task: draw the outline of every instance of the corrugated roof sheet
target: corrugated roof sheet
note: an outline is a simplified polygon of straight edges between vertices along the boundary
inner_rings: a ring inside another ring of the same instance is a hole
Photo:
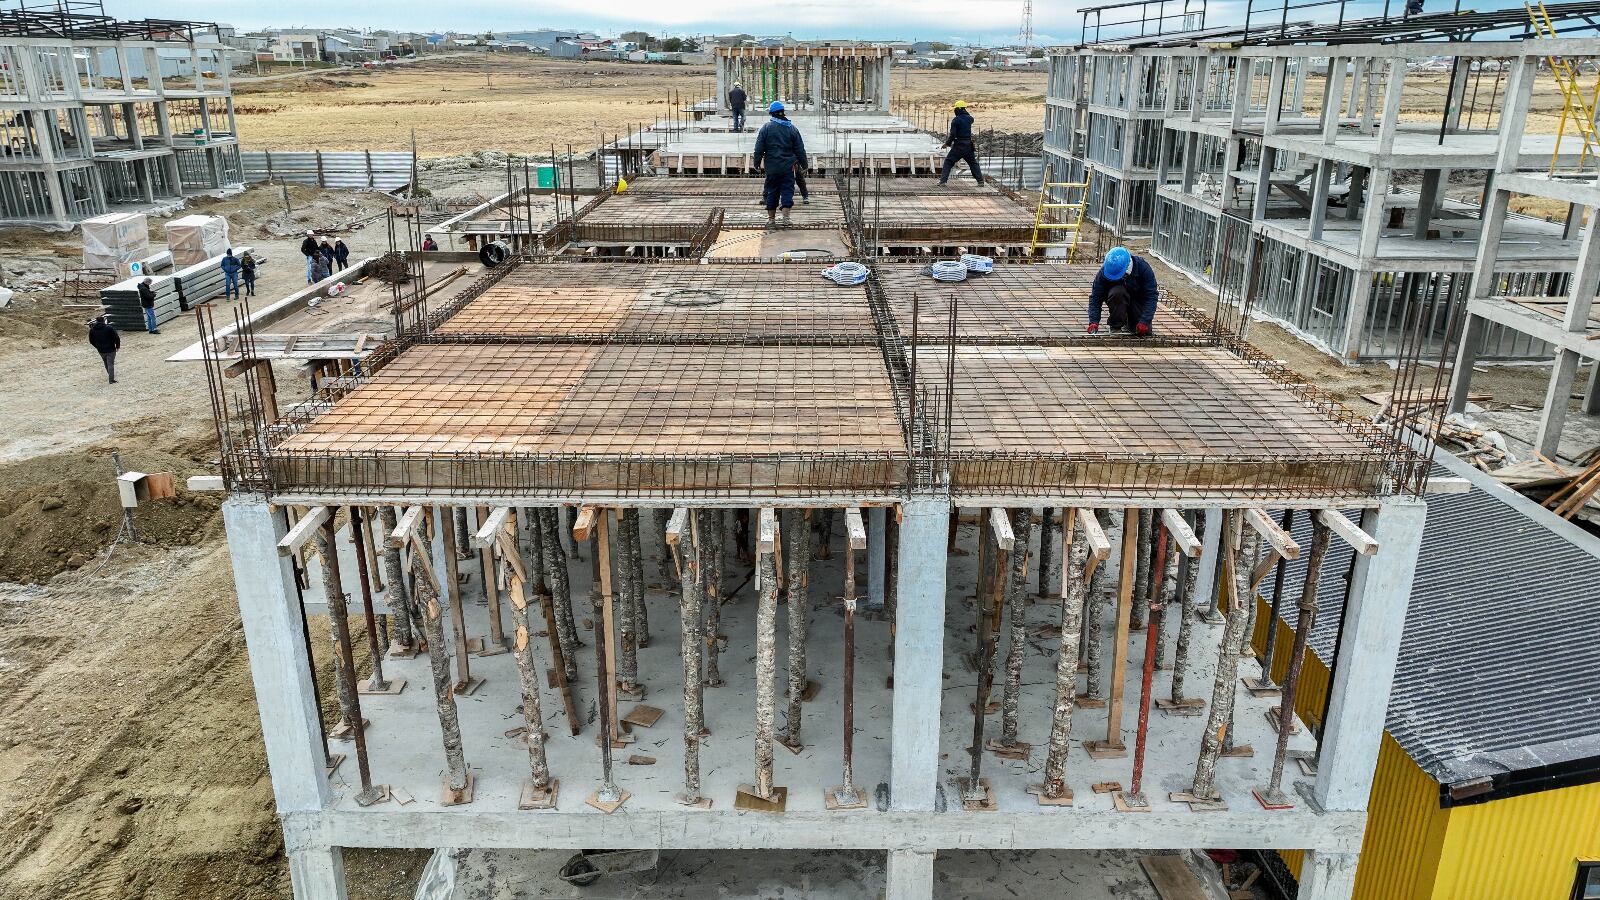
[[[1504,488],[1477,480],[1470,493],[1430,495],[1428,515],[1387,720],[1387,730],[1426,773],[1445,785],[1485,776],[1600,755],[1600,540],[1532,513],[1534,504]],[[1333,540],[1319,582],[1319,614],[1309,643],[1320,658],[1331,662],[1351,555],[1348,545]],[[1288,564],[1281,610],[1291,621],[1305,573],[1304,560]],[[1292,528],[1301,544],[1309,544],[1311,527],[1302,513]],[[1271,599],[1271,575],[1261,589]],[[1452,476],[1466,472],[1435,469],[1437,474]]]

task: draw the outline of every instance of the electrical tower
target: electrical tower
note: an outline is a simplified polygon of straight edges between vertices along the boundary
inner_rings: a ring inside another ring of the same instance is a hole
[[[1032,14],[1032,0],[1023,0],[1023,8],[1021,26],[1019,36],[1019,41],[1024,52],[1031,51],[1033,39]]]

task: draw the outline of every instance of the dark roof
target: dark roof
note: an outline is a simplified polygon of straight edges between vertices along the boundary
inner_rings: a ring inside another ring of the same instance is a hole
[[[1547,785],[1553,776],[1568,777],[1578,768],[1600,778],[1600,540],[1480,476],[1469,493],[1430,495],[1422,544],[1386,725],[1387,731],[1427,774],[1444,786],[1490,777],[1504,793],[1523,792],[1506,786],[1521,772],[1529,782]],[[1309,644],[1321,659],[1332,662],[1351,550],[1336,538],[1331,542],[1320,580],[1318,617]],[[1289,563],[1284,584],[1283,615],[1291,621],[1305,572],[1303,560]],[[1292,530],[1304,547],[1310,542],[1310,524],[1302,514]],[[1479,473],[1452,459],[1451,470],[1435,470],[1446,477]],[[1271,575],[1261,589],[1270,598]]]

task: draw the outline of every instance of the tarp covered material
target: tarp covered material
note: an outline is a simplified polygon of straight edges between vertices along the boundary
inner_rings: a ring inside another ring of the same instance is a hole
[[[148,219],[143,213],[113,213],[86,219],[81,224],[83,239],[83,263],[86,268],[114,270],[119,277],[128,277],[131,273],[130,264],[150,256]]]
[[[229,247],[228,222],[222,217],[195,214],[176,219],[167,224],[166,229],[168,247],[172,254],[174,267],[183,268],[201,263],[223,254]]]

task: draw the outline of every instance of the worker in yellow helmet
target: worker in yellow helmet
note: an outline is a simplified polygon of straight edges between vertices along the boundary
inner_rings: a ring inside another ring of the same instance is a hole
[[[949,129],[947,138],[942,147],[949,148],[949,152],[944,162],[939,179],[939,185],[945,185],[956,162],[965,159],[973,176],[979,184],[984,184],[976,154],[973,136],[973,116],[969,113],[966,101],[956,101],[953,106],[953,116]]]

